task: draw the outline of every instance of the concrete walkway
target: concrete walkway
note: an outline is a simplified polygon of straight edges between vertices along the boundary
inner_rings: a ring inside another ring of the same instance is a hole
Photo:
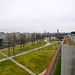
[[[38,75],[44,75],[47,69],[45,70],[41,73]]]
[[[31,52],[44,47],[50,45],[57,43],[59,41],[52,43],[47,42],[47,44],[41,47],[36,48],[25,52],[18,54],[16,54],[15,57],[18,56]],[[6,60],[10,58],[13,58],[14,56],[11,56],[0,60],[0,62]],[[1,53],[2,53],[2,52],[1,51]]]
[[[2,54],[13,62],[22,68],[28,72],[32,75],[35,75],[35,73],[34,73],[30,70],[24,66],[14,60],[10,58],[6,55],[4,53],[0,52]]]
[[[8,57],[8,56],[1,52],[0,53],[6,57]]]
[[[13,56],[8,57],[8,56],[1,52],[0,53],[3,54],[6,58],[5,59],[1,59],[0,62],[5,60],[9,59],[16,64],[28,72],[32,75],[36,75],[36,73],[34,73],[30,70],[24,66],[12,59],[11,58],[15,57]],[[42,48],[46,46],[54,44],[54,43],[47,43],[47,44],[43,46],[29,51],[25,52],[15,55],[16,56],[17,56],[28,53],[35,50]],[[47,70],[44,71],[38,75],[44,75],[46,71]],[[58,42],[54,42],[56,43]],[[46,52],[45,50],[44,52]],[[54,50],[53,49],[53,51],[54,51]]]
[[[22,68],[28,72],[32,75],[35,75],[35,73],[34,73],[30,70],[24,66],[14,60],[10,58],[9,59]]]
[[[7,50],[9,49],[7,48],[0,50],[0,52]],[[15,48],[21,46],[19,45],[15,46],[14,47]],[[10,49],[14,48],[12,47],[10,47]]]

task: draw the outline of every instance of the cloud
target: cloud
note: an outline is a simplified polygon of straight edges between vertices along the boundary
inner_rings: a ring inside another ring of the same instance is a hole
[[[0,24],[1,28],[0,26],[0,31],[18,31],[33,32],[35,31],[42,32],[45,30],[49,31],[50,32],[55,32],[57,28],[58,29],[61,30],[63,32],[69,32],[73,30],[75,30],[75,14],[74,16],[75,12],[75,3],[74,5],[75,1],[73,0],[0,0]]]

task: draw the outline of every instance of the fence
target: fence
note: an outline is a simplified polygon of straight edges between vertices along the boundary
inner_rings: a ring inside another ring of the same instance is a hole
[[[50,63],[48,67],[46,73],[45,71],[45,75],[52,75],[53,73],[56,62],[60,51],[61,51],[61,44],[60,44],[57,50]]]

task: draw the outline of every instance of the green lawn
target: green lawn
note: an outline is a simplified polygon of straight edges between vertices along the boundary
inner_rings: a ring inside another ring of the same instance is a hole
[[[61,54],[60,52],[55,66],[54,70],[53,75],[61,75]]]
[[[69,37],[68,42],[69,40],[69,45],[75,46],[75,44]]]
[[[50,50],[48,51],[53,50],[57,50],[58,46],[59,46],[60,42],[53,44],[42,48],[35,50],[38,51],[45,51]],[[56,46],[56,47],[55,48],[55,46]],[[33,52],[34,52],[34,51],[33,50]]]
[[[6,60],[1,62],[0,63],[0,75],[30,75],[28,72],[18,66],[10,60]]]
[[[50,62],[56,51],[51,51],[53,52],[37,52],[25,54],[17,57],[12,58],[21,64],[25,66],[35,73],[38,74],[42,72],[47,69],[48,66]]]
[[[31,42],[30,44],[26,44],[24,47],[24,50],[22,45],[22,50],[20,50],[20,47],[16,47],[14,53],[17,54],[27,51],[33,49],[32,44]],[[41,42],[43,43],[39,42],[38,43],[34,45],[34,49],[35,48],[42,46],[46,44],[46,42]],[[10,56],[15,55],[13,53],[13,49],[10,49]],[[5,53],[4,54],[8,55],[8,50],[6,50],[1,52]],[[34,44],[34,43],[33,42],[33,44]]]
[[[0,59],[1,59],[5,58],[5,56],[0,53]]]
[[[47,39],[48,42],[52,43],[56,42],[56,40],[50,41],[52,40]]]
[[[42,72],[46,69],[47,69],[48,66],[50,62],[56,51],[60,43],[59,41],[58,43],[56,43],[52,45],[47,46],[40,49],[32,52],[30,53],[25,54],[20,56],[14,57],[13,59],[25,66],[31,70],[35,73],[38,74]],[[55,44],[57,47],[57,48],[55,48]]]
[[[48,41],[51,43],[57,42],[55,40],[53,41]]]

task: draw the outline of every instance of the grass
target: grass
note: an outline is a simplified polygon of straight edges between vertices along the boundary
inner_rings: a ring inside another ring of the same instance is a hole
[[[49,39],[46,40],[51,43],[57,42],[55,41],[57,40],[52,40],[52,41]]]
[[[75,43],[69,38],[68,37],[69,45],[75,46]]]
[[[16,57],[12,58],[21,64],[25,66],[35,73],[38,74],[42,72],[47,69],[48,66],[50,62],[56,51],[51,51],[53,52],[35,52],[26,54]]]
[[[54,70],[53,75],[61,75],[61,53],[59,53],[59,55],[57,59],[57,60]]]
[[[5,58],[5,56],[0,53],[0,59],[1,59]]]
[[[57,50],[58,46],[59,46],[60,42],[53,44],[42,48],[35,50],[38,51],[45,51],[50,50],[48,51],[53,50]]]
[[[18,66],[10,60],[6,60],[1,62],[0,63],[0,75],[30,75],[28,72]]]
[[[22,45],[22,50],[20,50],[20,47],[16,47],[14,53],[17,54],[27,51],[33,49],[32,44],[31,42],[30,44],[26,44],[24,47],[24,50]],[[42,46],[46,44],[46,42],[41,42],[43,43],[39,42],[38,43],[34,45],[34,49],[35,48]],[[13,56],[14,54],[13,53],[13,49],[10,49],[10,55],[8,56]],[[4,54],[8,55],[8,50],[6,50],[1,52],[5,53]],[[33,44],[34,44],[34,43],[33,42]]]
[[[54,41],[50,41],[50,43],[52,43],[56,42],[55,39]]]
[[[35,73],[38,74],[42,72],[46,69],[47,69],[47,68],[49,64],[57,49],[60,43],[59,41],[58,43],[56,43],[52,45],[47,46],[37,50],[30,53],[26,54],[16,57],[12,58],[21,64],[25,66],[31,70]],[[57,45],[57,48],[55,48],[55,45]],[[45,51],[45,52],[44,53],[44,51]]]

